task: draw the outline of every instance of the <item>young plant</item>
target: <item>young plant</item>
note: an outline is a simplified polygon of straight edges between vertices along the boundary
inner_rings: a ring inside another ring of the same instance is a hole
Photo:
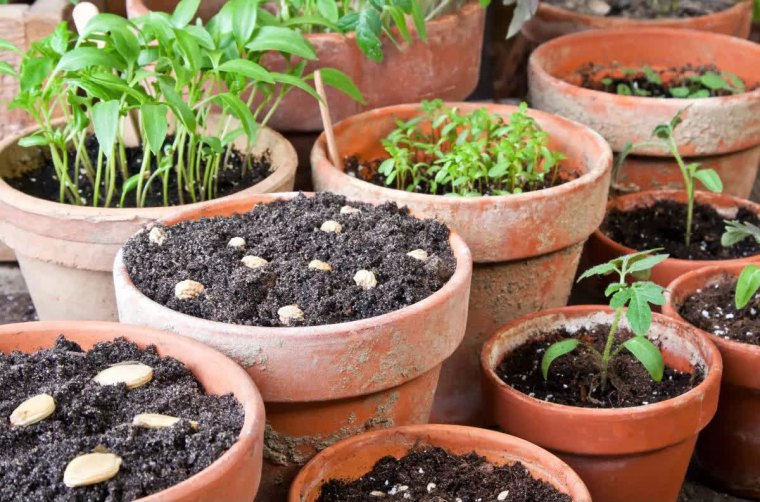
[[[715,95],[733,95],[746,92],[746,86],[743,80],[734,73],[710,69],[698,72],[685,68],[681,71],[689,73],[685,75],[676,74],[670,82],[670,85],[679,84],[672,87],[664,88],[662,92],[667,92],[670,97],[689,99],[705,98]],[[648,97],[653,95],[651,91],[639,87],[637,79],[644,79],[647,83],[657,86],[663,86],[663,75],[645,64],[644,66],[631,68],[627,67],[616,70],[623,74],[627,81],[620,81],[610,76],[601,79],[601,83],[607,92],[614,92],[619,95]],[[660,97],[659,93],[656,97]]]
[[[701,163],[692,163],[686,164],[680,154],[674,136],[674,131],[682,121],[680,110],[668,123],[657,125],[651,135],[659,141],[644,142],[634,145],[630,142],[625,145],[623,150],[618,156],[613,171],[613,179],[629,154],[642,147],[659,146],[664,146],[674,158],[682,175],[687,196],[687,211],[684,241],[688,247],[691,241],[695,186],[695,180],[699,180],[709,190],[716,193],[722,192],[723,186],[721,179],[715,170],[701,168]]]
[[[756,243],[760,244],[760,227],[748,222],[741,222],[737,220],[724,220],[725,226],[724,232],[721,237],[721,245],[725,247],[730,247],[750,237],[755,239]]]
[[[737,281],[735,295],[735,304],[737,309],[742,309],[747,306],[750,301],[755,295],[760,287],[760,266],[749,264],[741,272]]]
[[[406,122],[398,121],[397,126],[382,142],[390,157],[380,164],[379,173],[385,176],[385,183],[400,190],[423,191],[433,194],[447,192],[446,195],[479,196],[487,193],[497,195],[511,194],[543,187],[547,175],[551,184],[555,184],[562,155],[549,149],[548,136],[527,113],[527,105],[523,103],[507,122],[500,116],[481,108],[464,114],[456,108],[446,108],[440,99],[429,102],[423,101],[420,115]]]
[[[614,273],[618,275],[618,280],[607,287],[604,295],[610,298],[609,306],[616,311],[602,354],[589,343],[573,338],[566,339],[555,343],[546,350],[542,359],[541,367],[544,379],[548,379],[548,374],[551,364],[558,358],[570,353],[582,344],[598,360],[600,371],[600,391],[605,392],[609,378],[610,364],[625,348],[643,365],[654,381],[661,381],[664,370],[664,362],[659,349],[651,342],[645,336],[651,324],[651,305],[663,305],[665,301],[662,287],[652,282],[643,280],[628,284],[626,280],[628,276],[648,278],[651,268],[667,258],[667,254],[651,254],[659,250],[655,249],[630,254],[591,268],[582,274],[579,281],[592,276],[604,276]],[[615,346],[615,339],[624,310],[634,336]]]

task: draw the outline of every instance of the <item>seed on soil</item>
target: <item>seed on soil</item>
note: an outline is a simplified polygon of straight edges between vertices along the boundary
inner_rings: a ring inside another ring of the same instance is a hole
[[[106,481],[114,477],[119,471],[122,460],[119,456],[111,453],[91,453],[78,456],[69,462],[65,469],[63,478],[65,486],[72,487],[76,487],[92,485]]]
[[[288,305],[278,309],[277,313],[282,324],[286,325],[290,325],[293,321],[302,321],[304,318],[304,314],[302,310],[296,305]]]
[[[153,376],[153,370],[151,367],[141,363],[135,364],[121,364],[112,366],[100,372],[94,377],[94,381],[101,385],[114,385],[124,383],[130,390],[146,384],[152,380]]]
[[[346,206],[342,206],[340,210],[340,214],[353,214],[361,212],[361,210],[357,208],[351,206],[345,205]]]
[[[332,266],[330,264],[320,260],[311,260],[308,265],[309,270],[310,269],[324,271],[330,271],[332,270]]]
[[[252,269],[256,269],[262,267],[263,267],[269,263],[266,259],[258,256],[249,255],[244,257],[240,260],[245,266]]]
[[[166,428],[171,427],[180,421],[180,418],[168,415],[153,413],[142,413],[134,416],[132,423],[134,426],[155,429]],[[190,421],[191,427],[196,430],[199,426],[198,422],[194,421]]]
[[[430,493],[436,488],[436,484],[432,482],[431,482],[426,486],[426,490],[429,494]]]
[[[200,283],[193,280],[187,279],[176,284],[175,289],[175,297],[181,300],[189,300],[197,298],[204,291],[205,287]]]
[[[508,490],[504,490],[497,495],[497,501],[501,501],[499,502],[506,500],[509,494],[509,492]]]
[[[342,230],[342,225],[336,221],[332,220],[328,220],[323,222],[319,230],[330,233],[340,233]]]
[[[377,280],[373,272],[366,270],[360,270],[355,273],[353,278],[354,282],[360,287],[365,290],[373,289],[377,284]]]
[[[240,249],[246,246],[246,240],[240,237],[234,237],[229,240],[229,241],[227,245],[230,247],[237,249]]]
[[[411,257],[415,259],[423,262],[427,261],[429,256],[427,252],[425,250],[421,249],[416,249],[407,253],[407,256]]]
[[[14,409],[10,416],[10,421],[13,426],[26,426],[34,424],[43,420],[53,414],[56,406],[53,397],[46,393],[42,393],[27,399]]]
[[[370,496],[375,497],[380,497],[378,498],[385,497],[386,495],[384,492],[376,490],[370,492]]]
[[[158,227],[152,227],[149,233],[149,241],[154,244],[161,246],[165,242],[167,237],[165,232],[162,228]]]

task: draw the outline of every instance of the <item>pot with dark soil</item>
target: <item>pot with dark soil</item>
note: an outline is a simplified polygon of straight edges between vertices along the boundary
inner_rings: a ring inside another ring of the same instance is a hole
[[[640,145],[617,172],[612,184],[619,193],[656,189],[673,189],[681,186],[678,166],[669,148],[650,140],[652,130],[680,112],[683,122],[675,132],[674,141],[687,163],[698,162],[716,171],[724,181],[724,193],[748,199],[760,160],[760,70],[754,62],[760,59],[760,46],[744,40],[712,33],[662,28],[622,28],[573,34],[553,40],[535,51],[529,63],[530,96],[534,107],[584,123],[602,134],[616,153],[624,152],[628,143]]]
[[[608,190],[611,154],[605,142],[589,129],[555,116],[512,106],[462,103],[426,103],[427,113],[414,104],[379,109],[352,117],[335,125],[337,148],[346,165],[338,168],[328,158],[325,136],[320,137],[312,152],[312,174],[317,191],[330,190],[367,202],[395,201],[412,209],[416,214],[439,219],[461,234],[473,251],[474,267],[467,331],[464,342],[443,368],[432,420],[447,423],[483,424],[478,355],[484,341],[499,326],[512,319],[543,308],[566,305],[583,243],[601,221]],[[436,157],[420,153],[426,167],[420,170],[404,153],[405,148],[415,155],[443,142],[465,130],[488,130],[488,139],[465,138],[456,149],[443,145],[444,154]],[[480,155],[481,148],[490,154],[480,163],[461,160]],[[531,287],[537,280],[545,285],[541,288]],[[533,152],[518,158],[514,152]],[[436,132],[429,127],[437,120]]]
[[[700,435],[695,456],[697,465],[706,477],[727,491],[743,497],[754,498],[760,497],[757,481],[760,476],[760,460],[757,454],[758,435],[757,424],[760,419],[760,378],[757,370],[760,364],[760,299],[756,293],[757,280],[751,277],[757,274],[755,265],[734,264],[706,267],[683,275],[669,285],[663,313],[675,319],[685,321],[706,332],[720,351],[724,366],[718,410],[713,420]]]
[[[205,210],[185,212],[133,237],[117,257],[113,270],[120,321],[166,328],[216,347],[243,365],[257,383],[267,404],[265,484],[258,499],[281,501],[294,474],[316,452],[341,439],[372,429],[428,421],[441,364],[457,348],[464,334],[471,270],[471,256],[463,240],[439,222],[417,219],[391,202],[377,206],[350,201],[333,194],[301,195],[287,194],[232,201]]]
[[[261,476],[264,410],[259,392],[250,378],[235,362],[201,343],[162,331],[112,323],[88,322],[38,322],[0,326],[0,406],[4,419],[0,427],[0,480],[0,498],[34,500],[250,500],[255,496]]]
[[[338,502],[367,500],[464,501],[488,500],[505,501],[587,502],[592,499],[582,481],[568,466],[555,456],[528,442],[499,432],[463,426],[419,425],[366,433],[340,442],[317,455],[299,474],[291,487],[289,502]]]

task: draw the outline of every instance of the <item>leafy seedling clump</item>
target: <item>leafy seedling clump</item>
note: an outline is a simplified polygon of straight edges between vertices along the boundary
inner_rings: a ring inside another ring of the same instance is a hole
[[[698,1],[670,0],[544,0],[549,4],[580,13],[598,16],[610,16],[640,19],[679,18],[702,16],[722,11],[734,6],[734,0],[702,0]]]

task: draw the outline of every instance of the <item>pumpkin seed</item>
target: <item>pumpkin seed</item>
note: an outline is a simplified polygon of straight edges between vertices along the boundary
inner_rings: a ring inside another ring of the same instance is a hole
[[[101,385],[115,385],[121,383],[125,383],[130,390],[141,386],[151,381],[153,376],[153,370],[151,367],[141,363],[135,364],[120,364],[112,366],[98,373],[93,379]]]
[[[428,260],[429,255],[428,254],[425,250],[421,249],[416,249],[407,253],[407,256],[411,257],[417,260],[422,261],[424,262]]]
[[[291,324],[291,322],[296,321],[302,321],[304,318],[304,312],[296,305],[288,305],[282,307],[278,309],[277,313],[282,324],[287,326]]]
[[[243,238],[239,237],[232,237],[229,241],[227,245],[229,247],[240,249],[246,246],[246,242]]]
[[[155,429],[171,427],[181,420],[180,418],[163,414],[151,413],[142,413],[135,416],[132,422],[134,426]],[[199,426],[198,422],[194,421],[190,421],[191,427],[197,429]]]
[[[53,414],[56,406],[53,397],[46,393],[42,393],[27,399],[14,409],[10,416],[10,421],[13,426],[25,426],[34,424],[43,420]]]
[[[328,220],[323,222],[319,230],[329,233],[340,233],[342,230],[342,225],[334,220]]]
[[[196,281],[190,280],[190,279],[181,281],[175,285],[175,297],[181,300],[189,300],[198,297],[205,289],[204,285]]]
[[[242,257],[241,261],[243,265],[249,268],[254,269],[262,267],[270,263],[265,259],[258,256],[249,255]]]
[[[320,260],[311,260],[308,265],[308,269],[323,271],[331,271],[332,267],[330,264]]]
[[[354,282],[360,287],[365,290],[369,290],[377,286],[377,281],[375,276],[373,272],[366,270],[360,270],[355,273],[353,278]]]
[[[122,460],[119,456],[111,453],[90,453],[78,456],[69,462],[65,469],[63,478],[64,484],[68,487],[76,487],[92,485],[111,479],[118,473]]]

